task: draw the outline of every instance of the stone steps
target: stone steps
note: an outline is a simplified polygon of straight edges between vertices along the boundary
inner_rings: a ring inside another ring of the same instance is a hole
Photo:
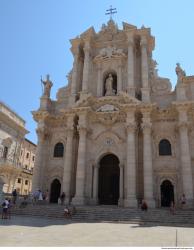
[[[150,209],[146,212],[144,212],[139,209],[134,209],[114,207],[88,206],[77,206],[76,209],[76,214],[72,218],[73,221],[115,221],[128,222],[152,222],[171,223],[175,223],[194,224],[194,210],[177,210],[175,215],[170,214],[170,211],[166,209]],[[37,205],[33,206],[29,205],[25,208],[14,207],[12,210],[12,213],[15,214],[27,216],[34,216],[54,218],[64,218],[64,212],[63,214],[64,207],[59,205]]]

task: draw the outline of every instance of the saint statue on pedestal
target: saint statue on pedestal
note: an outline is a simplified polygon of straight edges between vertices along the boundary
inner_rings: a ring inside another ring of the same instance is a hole
[[[44,88],[43,96],[50,98],[50,92],[51,88],[53,85],[54,84],[50,81],[49,76],[50,75],[47,75],[46,80],[43,80],[41,79],[42,84],[43,82]]]
[[[105,91],[105,96],[110,96],[115,95],[115,91],[113,89],[113,79],[112,74],[109,74],[108,78],[106,80],[105,85],[105,89],[106,93]]]

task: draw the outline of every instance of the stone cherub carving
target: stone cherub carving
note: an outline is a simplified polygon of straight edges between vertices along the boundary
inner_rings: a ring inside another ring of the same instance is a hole
[[[106,93],[105,91],[105,96],[110,96],[115,95],[115,92],[113,88],[113,79],[112,74],[109,74],[108,78],[107,78],[105,83],[105,87]]]
[[[100,54],[95,57],[98,58],[104,58],[102,59],[108,58],[119,56],[125,56],[125,54],[124,54],[122,49],[118,49],[114,47],[109,46],[106,48],[102,48],[99,53]]]
[[[181,68],[180,63],[177,63],[176,66],[175,71],[177,75],[177,84],[182,83],[183,77],[187,75],[186,74],[185,71]]]
[[[49,76],[48,74],[46,77],[46,80],[43,80],[41,79],[42,84],[43,82],[44,88],[43,96],[50,98],[50,92],[51,88],[53,85],[54,84],[50,81]]]

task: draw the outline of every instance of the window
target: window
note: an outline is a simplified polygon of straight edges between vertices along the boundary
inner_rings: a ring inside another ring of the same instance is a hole
[[[21,183],[21,178],[18,178],[18,181],[16,182]]]
[[[3,158],[5,158],[6,160],[8,152],[8,147],[6,145],[4,148],[3,154]]]
[[[63,157],[64,149],[63,143],[57,143],[54,148],[54,157]]]
[[[162,156],[168,155],[172,155],[171,149],[171,145],[170,142],[166,139],[162,139],[159,144],[159,155]]]
[[[35,159],[35,156],[32,156],[32,160],[34,163]]]
[[[21,157],[23,154],[23,150],[21,150]]]
[[[26,159],[30,158],[29,157],[29,153],[26,154]]]
[[[25,180],[25,185],[28,185],[28,180]]]

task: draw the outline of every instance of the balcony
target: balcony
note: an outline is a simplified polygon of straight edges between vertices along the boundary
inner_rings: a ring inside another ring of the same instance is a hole
[[[4,158],[0,158],[0,173],[10,173],[19,174],[22,170],[22,169],[19,163],[12,159]]]

